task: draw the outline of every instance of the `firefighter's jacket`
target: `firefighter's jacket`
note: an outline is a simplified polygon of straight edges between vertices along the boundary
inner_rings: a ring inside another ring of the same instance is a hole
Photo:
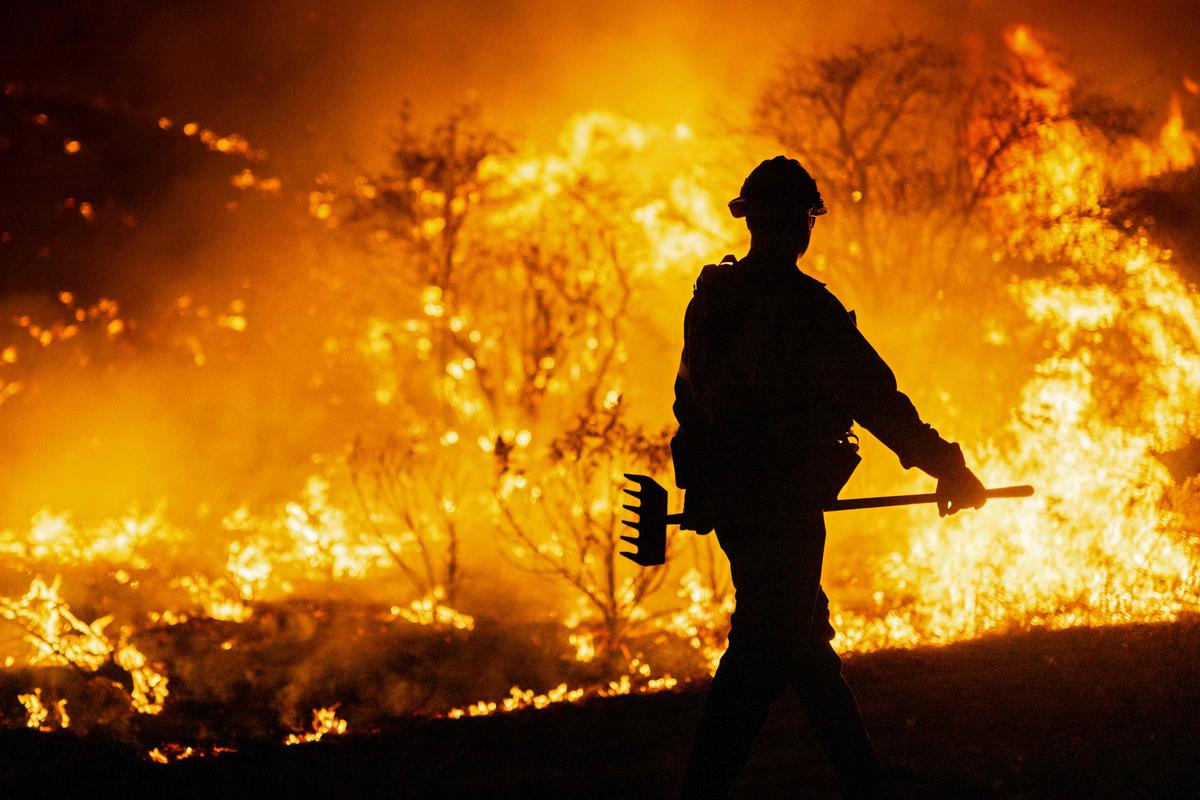
[[[822,284],[793,266],[750,256],[738,263],[729,255],[721,264],[704,266],[685,314],[683,351],[676,380],[674,412],[680,426],[671,443],[677,486],[685,488],[784,472],[820,472],[822,460],[856,421],[896,453],[905,468],[915,466],[937,478],[964,467],[961,451],[921,420],[909,398],[898,390],[894,374],[859,331],[853,316]]]

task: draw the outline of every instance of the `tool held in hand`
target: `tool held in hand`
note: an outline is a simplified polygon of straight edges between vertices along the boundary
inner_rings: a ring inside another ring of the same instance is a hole
[[[657,566],[665,563],[666,538],[666,526],[682,522],[682,513],[667,514],[667,491],[651,477],[645,475],[625,473],[625,477],[638,485],[638,490],[624,489],[624,492],[640,500],[640,505],[624,504],[623,508],[635,514],[636,520],[621,520],[623,524],[636,531],[637,535],[619,537],[632,545],[636,549],[620,554],[641,566]],[[938,502],[939,496],[935,493],[869,497],[835,500],[823,510],[834,511],[900,506]],[[1017,485],[986,490],[987,499],[1030,497],[1035,491],[1031,485]]]

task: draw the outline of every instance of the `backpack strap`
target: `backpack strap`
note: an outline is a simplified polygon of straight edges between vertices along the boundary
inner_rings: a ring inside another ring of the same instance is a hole
[[[738,263],[735,256],[729,253],[723,257],[719,263],[705,265],[702,269],[694,284],[693,293],[698,293],[702,287],[707,288],[716,287],[724,278],[730,274],[730,269]]]

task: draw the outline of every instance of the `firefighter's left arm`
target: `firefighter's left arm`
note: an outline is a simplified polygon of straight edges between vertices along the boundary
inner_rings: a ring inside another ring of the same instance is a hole
[[[959,444],[943,439],[932,426],[922,420],[908,396],[900,392],[893,372],[857,328],[856,322],[831,294],[826,293],[820,304],[824,309],[816,315],[827,357],[817,359],[821,371],[831,390],[853,418],[895,452],[906,469],[915,466],[937,479],[938,509],[942,516],[970,507],[981,508],[986,501],[986,489],[966,464]]]

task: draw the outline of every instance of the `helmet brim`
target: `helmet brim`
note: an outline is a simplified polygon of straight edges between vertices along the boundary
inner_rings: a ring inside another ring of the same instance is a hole
[[[729,210],[734,218],[744,218],[749,214],[758,211],[765,211],[772,210],[777,211],[791,207],[798,211],[803,210],[808,212],[815,216],[820,216],[829,212],[822,201],[818,200],[818,205],[803,206],[802,204],[794,204],[776,201],[757,201],[739,195],[728,203]]]

